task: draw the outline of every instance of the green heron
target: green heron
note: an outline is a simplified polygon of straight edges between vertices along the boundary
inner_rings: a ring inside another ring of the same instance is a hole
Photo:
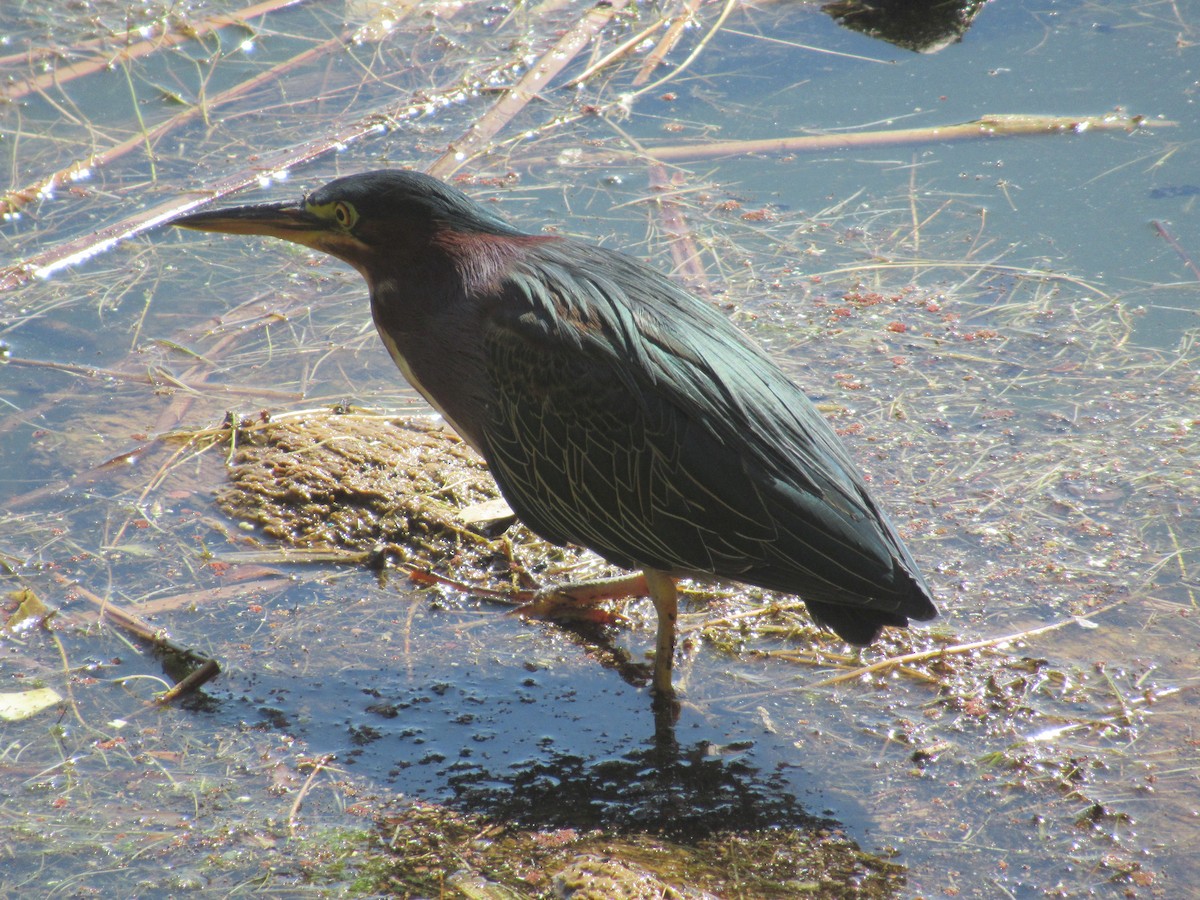
[[[531,530],[551,542],[584,545],[619,567],[643,572],[622,582],[625,595],[650,593],[659,625],[652,687],[660,697],[670,697],[677,608],[675,579],[730,580],[802,597],[815,620],[852,644],[869,644],[884,627],[931,619],[937,612],[918,567],[834,432],[805,395],[758,346],[714,309],[659,272],[622,253],[561,237],[523,233],[455,188],[422,173],[386,170],[341,177],[296,202],[247,206],[182,216],[171,224],[199,230],[278,237],[335,256],[357,269],[367,281],[376,330],[405,377],[485,459],[510,507]],[[555,589],[578,600],[594,589],[586,582]]]

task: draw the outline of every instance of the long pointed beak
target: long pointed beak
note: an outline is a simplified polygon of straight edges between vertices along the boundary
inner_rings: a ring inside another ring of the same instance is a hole
[[[301,204],[293,202],[281,202],[212,210],[181,216],[172,220],[167,224],[196,230],[227,233],[272,236],[298,243],[312,246],[317,235],[325,234],[329,228],[328,223],[305,209]]]

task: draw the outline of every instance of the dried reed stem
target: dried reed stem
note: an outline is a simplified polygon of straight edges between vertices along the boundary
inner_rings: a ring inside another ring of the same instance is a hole
[[[628,0],[612,0],[608,4],[595,6],[557,41],[525,74],[514,86],[503,93],[498,101],[456,142],[425,170],[431,175],[446,177],[457,171],[469,160],[485,152],[493,138],[524,109],[555,76],[560,73],[614,16],[627,5]]]
[[[80,77],[111,69],[128,61],[145,57],[162,49],[195,39],[222,28],[235,25],[244,25],[246,21],[299,3],[305,0],[265,0],[236,12],[217,15],[179,31],[163,30],[152,38],[108,50],[109,40],[101,39],[85,42],[69,49],[74,53],[82,48],[95,49],[97,55],[91,59],[81,60],[27,79],[15,81],[0,89],[0,97],[11,102],[32,93],[59,86]],[[30,64],[59,53],[55,50],[43,49],[22,54],[14,54],[0,59],[0,66],[13,64],[23,60]]]
[[[1146,127],[1168,127],[1176,123],[1162,120],[1148,120],[1141,116],[1111,115],[1073,117],[1018,114],[989,114],[973,121],[954,125],[847,133],[791,136],[754,140],[717,142],[704,144],[645,147],[640,152],[626,153],[607,151],[582,154],[575,159],[588,164],[611,163],[629,155],[648,156],[659,163],[754,154],[814,152],[867,147],[1026,135],[1060,134],[1081,134],[1091,131],[1132,131]]]

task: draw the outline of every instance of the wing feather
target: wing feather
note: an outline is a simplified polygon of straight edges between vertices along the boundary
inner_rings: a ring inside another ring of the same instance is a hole
[[[915,565],[889,521],[875,505],[844,446],[814,406],[765,353],[717,312],[660,274],[627,257],[587,245],[549,241],[513,264],[487,304],[484,343],[496,392],[485,452],[511,504],[529,526],[553,541],[583,543],[620,565],[723,577],[797,594],[816,602],[880,611],[885,624],[902,624],[905,615],[929,619],[936,613]]]

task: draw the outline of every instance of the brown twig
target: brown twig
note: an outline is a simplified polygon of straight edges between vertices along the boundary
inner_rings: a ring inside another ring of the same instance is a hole
[[[0,293],[17,288],[36,278],[49,276],[62,269],[85,261],[110,249],[119,243],[234,192],[259,183],[263,173],[283,172],[340,149],[370,135],[377,135],[385,123],[404,119],[427,105],[428,97],[418,100],[406,99],[380,112],[370,113],[333,134],[326,135],[295,147],[284,149],[260,160],[254,168],[229,175],[208,186],[200,196],[174,198],[101,229],[36,254],[19,263],[0,268]],[[142,143],[145,137],[139,135],[137,142]]]
[[[356,31],[352,29],[325,41],[245,81],[200,102],[154,127],[81,161],[77,162],[22,188],[8,191],[0,200],[0,215],[10,214],[34,201],[38,196],[68,186],[82,173],[102,167],[141,146],[151,147],[167,133],[203,113],[206,119],[212,111],[271,81],[279,80],[283,75],[328,53],[346,46],[355,39]],[[231,15],[241,18],[261,14],[299,2],[304,0],[273,0]],[[224,24],[219,20],[231,18],[227,16],[209,20],[202,29],[190,29],[184,37],[197,37]],[[411,11],[411,6],[404,8],[397,7],[391,11],[391,22],[396,22]]]
[[[295,831],[300,810],[306,797],[310,791],[317,776],[328,768],[330,763],[337,757],[333,754],[325,754],[309,761],[311,770],[290,808],[288,815],[288,823],[289,831]]]
[[[680,206],[668,193],[673,187],[665,167],[655,162],[649,168],[648,178],[655,194],[652,200],[653,208],[657,210],[666,233],[676,272],[681,275],[692,289],[707,294],[711,293],[708,286],[707,274],[701,261],[701,253],[692,231]]]
[[[91,483],[115,470],[140,461],[146,453],[167,441],[180,438],[164,426],[156,437],[106,460],[60,483],[50,484],[5,500],[5,508],[11,511],[63,490]],[[230,335],[242,336],[290,314],[290,308],[286,306],[263,315],[241,317],[236,314],[242,310],[248,310],[262,302],[261,297],[255,297],[226,314],[208,319],[195,328],[186,330],[170,343],[182,345],[192,342],[196,334],[208,336],[229,329],[218,343],[206,351],[205,358],[211,358],[221,351]],[[16,359],[14,363],[54,369],[89,378],[112,378],[138,383],[157,384],[155,376],[123,370],[58,363],[52,364]],[[41,417],[64,399],[62,395],[15,414],[0,418],[0,435]],[[297,400],[303,395],[266,389],[256,391],[246,388],[250,395],[268,399]],[[206,390],[218,395],[223,391],[220,385],[206,386],[200,377],[197,382],[184,381],[183,386],[189,390]],[[190,441],[203,437],[204,432],[192,432],[186,436]],[[233,389],[232,394],[242,393],[239,389]],[[159,424],[167,421],[160,415]]]
[[[656,81],[648,85],[639,83],[640,89],[633,93],[633,98],[655,90],[662,85],[675,78],[688,69],[691,65],[705,50],[710,41],[721,31],[727,18],[737,6],[737,0],[725,0],[722,10],[713,24],[705,34],[692,48],[687,57],[669,73]],[[649,69],[642,69],[648,77]],[[678,23],[682,28],[682,23]]]
[[[1000,646],[1058,630],[1068,625],[1089,622],[1094,617],[1122,604],[1118,602],[1093,611],[1086,616],[1077,616],[1032,629],[968,643],[919,651],[885,659],[816,682],[806,687],[813,688],[829,686],[858,678],[865,675],[906,665],[910,663],[969,653],[982,649]]]
[[[669,20],[665,18],[660,18],[628,38],[608,53],[588,66],[582,73],[565,83],[564,88],[572,88],[584,83],[593,75],[613,62],[622,57],[656,31],[663,27]]]
[[[667,30],[662,39],[647,55],[641,67],[631,83],[635,88],[644,84],[679,41],[687,25],[694,19],[703,0],[685,0],[682,12],[673,17]]]
[[[156,700],[159,704],[168,702],[198,688],[221,672],[219,666],[214,660],[174,641],[164,630],[156,628],[136,615],[90,591],[77,582],[60,575],[55,577],[58,583],[95,606],[97,619],[108,621],[159,650],[171,652],[199,666],[166,694]]]
[[[0,56],[0,69],[36,62],[50,58],[101,50],[123,39],[128,43],[134,33],[128,30],[123,38],[115,34],[74,42],[68,47],[54,47],[48,46],[30,47],[25,50]],[[271,2],[263,2],[235,13],[227,13],[217,18],[234,18],[234,23],[226,22],[211,26],[212,20],[206,20],[198,25],[188,22],[177,29],[180,35],[198,37],[229,24],[244,24],[245,20],[303,3],[309,0],[271,0]],[[170,29],[151,24],[145,28],[139,26],[135,35],[151,43],[157,41]]]
[[[219,665],[214,659],[206,659],[204,662],[154,701],[156,706],[165,706],[169,705],[179,698],[193,693],[206,683],[221,674]]]
[[[222,600],[279,591],[294,585],[294,580],[284,573],[280,572],[262,578],[177,594],[167,597],[143,601],[138,604],[139,610],[146,614],[160,614],[164,612],[213,604]]]
[[[756,659],[777,660],[819,668],[828,668],[832,666],[846,666],[855,662],[851,658],[821,651],[783,650],[767,650],[753,649],[748,651],[749,656]],[[894,668],[895,672],[911,679],[928,683],[939,683],[942,679],[914,667],[897,664]],[[817,685],[809,685],[804,687],[813,687],[826,684],[818,681]],[[858,666],[855,671],[860,671]]]
[[[514,605],[521,605],[520,594],[515,594],[509,590],[499,590],[471,584],[440,575],[426,568],[414,565],[405,564],[402,568],[411,580],[417,584],[445,586],[464,593],[487,598],[496,602],[507,603]]]
[[[1181,246],[1173,235],[1169,232],[1164,224],[1158,220],[1152,220],[1152,225],[1157,232],[1180,257],[1186,266],[1199,281],[1200,279],[1200,268],[1187,252]]]
[[[80,47],[96,50],[96,57],[75,62],[23,80],[15,80],[0,90],[0,95],[10,102],[30,94],[61,85],[80,77],[109,69],[117,65],[147,56],[162,49],[201,37],[219,29],[235,25],[245,25],[245,21],[306,1],[302,0],[265,0],[236,12],[220,14],[180,30],[163,30],[152,38],[107,50],[110,40],[100,39],[84,43],[70,49],[76,53]],[[13,64],[22,60],[32,63],[55,55],[60,51],[45,49],[19,55],[15,54],[0,59],[0,66]]]
[[[104,378],[122,382],[159,386],[168,381],[173,386],[192,391],[235,396],[250,396],[260,399],[273,399],[283,401],[294,401],[302,399],[303,395],[296,392],[286,392],[259,387],[241,386],[229,384],[208,384],[204,379],[190,380],[188,376],[176,376],[159,369],[140,372],[129,372],[100,367],[16,357],[8,357],[5,364],[15,366],[48,369],[89,378]]]
[[[1062,134],[1081,134],[1090,131],[1131,131],[1145,127],[1168,127],[1176,123],[1160,120],[1148,120],[1141,116],[1119,115],[1064,117],[1012,114],[984,115],[975,121],[955,125],[834,134],[788,136],[776,138],[643,148],[640,152],[605,151],[581,154],[577,159],[588,164],[609,163],[630,155],[647,156],[656,161],[667,162],[755,154],[818,152],[841,149],[1025,135]]]
[[[454,173],[469,160],[484,152],[493,138],[577,55],[616,14],[627,5],[628,0],[611,0],[611,2],[593,7],[546,52],[513,87],[504,92],[496,103],[454,144],[426,169],[429,174],[445,177]]]
[[[0,215],[8,215],[24,207],[42,195],[68,186],[82,174],[106,166],[139,147],[155,145],[165,135],[203,113],[206,119],[211,111],[271,81],[278,79],[288,72],[323,55],[346,45],[354,32],[347,31],[338,37],[323,42],[215,96],[193,105],[167,120],[148,130],[72,164],[22,188],[8,191],[0,200]]]
[[[194,343],[199,337],[217,336],[217,340],[202,354],[207,368],[194,367],[174,382],[190,390],[206,391],[218,396],[222,391],[221,385],[207,386],[205,380],[215,358],[234,340],[243,339],[254,331],[291,314],[291,306],[273,307],[265,314],[244,317],[238,314],[262,303],[262,297],[255,297],[226,314],[209,318],[197,326],[178,333],[170,343],[181,346]],[[5,500],[5,508],[12,511],[47,496],[106,477],[114,468],[143,460],[147,453],[180,436],[170,431],[181,419],[185,408],[174,403],[159,417],[156,437],[73,476],[64,482],[47,485]],[[116,378],[137,383],[157,384],[156,376],[130,372],[125,369],[108,369],[70,364],[40,364],[32,361],[14,360],[22,363],[56,369],[90,378]],[[15,414],[0,418],[0,435],[30,421],[36,420],[64,399],[60,396]],[[298,400],[302,394],[264,390],[257,393],[247,388],[250,396],[256,395],[265,399]],[[204,432],[192,432],[187,436],[190,441],[204,437]],[[232,394],[242,393],[235,389]]]

